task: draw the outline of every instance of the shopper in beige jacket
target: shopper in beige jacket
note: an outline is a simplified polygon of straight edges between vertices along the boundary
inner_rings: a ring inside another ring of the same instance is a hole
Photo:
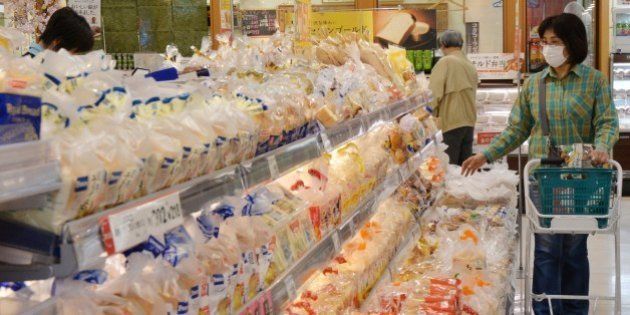
[[[444,141],[448,146],[447,152],[451,164],[461,165],[468,158],[472,155],[474,132],[474,127],[476,123],[476,93],[478,77],[475,67],[467,58],[462,51],[463,41],[461,33],[451,30],[447,30],[440,37],[438,41],[444,55],[433,68],[430,79],[430,88],[433,94],[433,100],[432,107],[442,129]]]

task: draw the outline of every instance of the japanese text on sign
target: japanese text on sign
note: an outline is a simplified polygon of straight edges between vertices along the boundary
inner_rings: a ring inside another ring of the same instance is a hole
[[[364,35],[367,38],[371,40],[373,36],[373,14],[369,11],[341,11],[337,12],[323,12],[313,13],[311,17],[311,34],[317,36],[327,36],[333,33],[344,33],[353,32]]]
[[[480,79],[515,79],[519,70],[518,61],[514,59],[514,55],[510,53],[484,53],[480,54],[469,54],[467,55],[469,59],[477,69]]]
[[[183,216],[180,203],[179,194],[175,193],[155,200],[151,202],[107,216],[101,220],[101,229],[106,251],[110,254],[126,250],[146,240],[152,235],[160,235],[174,228],[183,223]]]
[[[101,28],[101,0],[68,0],[67,5],[77,12],[77,13],[85,18],[91,27],[95,28]]]
[[[278,28],[277,14],[276,10],[246,10],[242,12],[242,29],[244,34],[248,36],[269,36],[273,35],[277,32]]]

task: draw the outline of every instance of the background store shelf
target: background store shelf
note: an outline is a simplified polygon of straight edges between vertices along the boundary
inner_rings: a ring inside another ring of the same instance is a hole
[[[0,273],[3,277],[0,281],[17,281],[45,279],[51,277],[66,277],[78,270],[88,268],[106,257],[106,253],[100,232],[100,221],[110,215],[134,210],[152,201],[175,193],[179,194],[182,211],[185,216],[200,210],[204,204],[215,201],[224,196],[237,194],[256,186],[273,180],[284,174],[361,135],[382,122],[390,121],[428,104],[430,100],[426,95],[418,95],[394,103],[387,107],[344,122],[335,127],[318,133],[247,161],[186,182],[93,215],[67,223],[64,227],[60,237],[34,228],[28,228],[30,237],[26,238],[13,237],[0,239],[0,251],[4,248],[19,250],[22,255],[27,256],[35,252],[45,254],[43,259],[32,259],[30,264],[26,261],[19,268],[13,265],[0,265]],[[55,183],[43,191],[29,190],[26,195],[40,194],[57,190],[61,184],[58,164],[52,159],[37,158],[36,161],[48,161],[52,165],[48,173],[41,173],[43,178],[23,178],[19,185],[13,185],[13,193],[7,194],[9,200],[22,202],[14,198],[21,188],[40,183]],[[13,223],[4,222],[8,227],[7,233],[11,234],[18,229]],[[38,148],[47,154],[50,150],[47,145],[37,143]],[[0,180],[3,173],[16,179],[16,173],[2,172],[3,168],[0,164]],[[21,169],[24,170],[32,164],[27,164]],[[400,173],[392,174],[400,179]]]

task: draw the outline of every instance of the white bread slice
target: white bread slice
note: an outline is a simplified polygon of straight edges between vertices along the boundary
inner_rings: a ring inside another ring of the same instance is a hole
[[[403,43],[408,37],[414,26],[414,20],[411,14],[404,12],[400,12],[392,15],[390,19],[382,30],[380,30],[376,37],[395,44],[399,45]]]
[[[411,32],[411,35],[414,41],[419,41],[421,36],[429,32],[430,28],[430,27],[427,23],[421,22],[415,22],[414,26]]]

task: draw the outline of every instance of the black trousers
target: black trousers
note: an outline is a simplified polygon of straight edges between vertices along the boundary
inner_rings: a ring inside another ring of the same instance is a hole
[[[472,156],[474,136],[474,127],[462,127],[451,130],[443,134],[444,143],[448,145],[446,152],[450,160],[450,164],[460,165],[461,166],[465,160]]]

